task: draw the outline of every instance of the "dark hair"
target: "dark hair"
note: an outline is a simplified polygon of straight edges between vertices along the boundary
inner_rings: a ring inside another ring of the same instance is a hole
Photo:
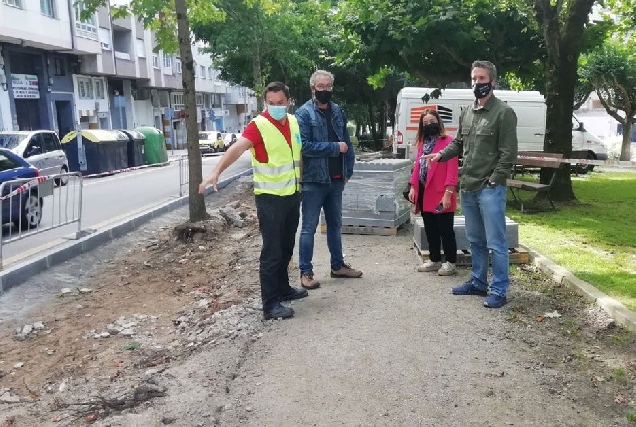
[[[480,68],[485,69],[488,71],[489,77],[491,81],[496,81],[497,79],[497,73],[496,66],[491,62],[489,61],[477,60],[473,62],[471,67],[471,71],[475,68]]]
[[[288,86],[281,82],[276,81],[268,84],[265,89],[263,95],[264,98],[266,98],[267,93],[272,92],[278,92],[283,91],[287,99],[291,98],[290,97],[290,92]]]
[[[419,118],[418,123],[418,131],[416,135],[415,141],[415,145],[423,144],[424,134],[424,126],[422,123],[422,119],[427,115],[432,115],[436,118],[439,125],[439,136],[443,137],[447,136],[444,124],[439,114],[436,110],[430,109],[426,109],[428,110],[423,111]]]

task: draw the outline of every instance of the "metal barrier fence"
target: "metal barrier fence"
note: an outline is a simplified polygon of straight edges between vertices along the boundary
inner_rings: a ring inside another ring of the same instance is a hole
[[[81,227],[83,180],[80,171],[55,175],[7,181],[0,184],[1,223],[11,225],[7,234],[3,227],[0,239],[0,271],[3,267],[2,255],[3,245],[23,239],[29,236],[65,226],[70,224],[77,223],[76,239],[81,236]]]
[[[186,155],[178,158],[179,168],[179,197],[183,197],[184,195],[188,193],[189,179],[189,169],[188,156]]]

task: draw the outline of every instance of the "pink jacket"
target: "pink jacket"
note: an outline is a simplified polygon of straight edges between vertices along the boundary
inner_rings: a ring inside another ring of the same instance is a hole
[[[440,204],[447,186],[456,186],[458,181],[458,159],[455,157],[446,162],[431,162],[427,174],[423,203],[423,210],[426,212],[435,212],[435,208]],[[419,183],[420,159],[423,149],[423,144],[420,144],[411,177],[409,181],[415,190],[415,199],[417,203],[420,190],[421,191]],[[438,138],[431,153],[437,153],[446,147],[453,139],[452,135]],[[456,208],[457,199],[455,191],[451,197],[451,206],[442,212],[454,212]],[[420,213],[420,207],[415,203],[414,213]]]

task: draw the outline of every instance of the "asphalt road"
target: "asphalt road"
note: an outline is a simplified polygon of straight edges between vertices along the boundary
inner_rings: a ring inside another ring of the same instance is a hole
[[[179,161],[173,161],[169,165],[161,167],[153,167],[121,173],[106,177],[92,178],[83,180],[81,230],[98,229],[118,221],[132,214],[142,212],[179,197]],[[19,240],[3,244],[2,255],[4,267],[65,242],[68,237],[75,235],[79,225],[75,223],[37,234],[24,236]],[[44,197],[43,217],[40,227],[45,228],[65,222],[65,218],[71,218],[79,205],[79,186],[72,179],[67,186],[55,189],[53,196]],[[224,172],[220,179],[226,178],[251,167],[250,154],[246,152],[239,160]],[[209,174],[221,156],[208,156],[203,158],[203,177]],[[2,230],[3,240],[14,238],[18,232],[17,228],[5,225]],[[184,195],[187,195],[187,185],[184,185]]]

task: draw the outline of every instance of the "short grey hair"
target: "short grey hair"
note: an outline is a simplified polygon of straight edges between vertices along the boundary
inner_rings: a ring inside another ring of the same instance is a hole
[[[322,76],[326,76],[330,78],[331,85],[333,85],[334,81],[334,75],[331,73],[325,70],[316,70],[311,76],[309,81],[310,85],[310,86],[314,86],[316,81],[317,77]]]
[[[479,68],[486,69],[492,82],[497,80],[497,72],[496,67],[492,62],[480,60],[477,60],[472,63],[471,71],[475,68]]]

